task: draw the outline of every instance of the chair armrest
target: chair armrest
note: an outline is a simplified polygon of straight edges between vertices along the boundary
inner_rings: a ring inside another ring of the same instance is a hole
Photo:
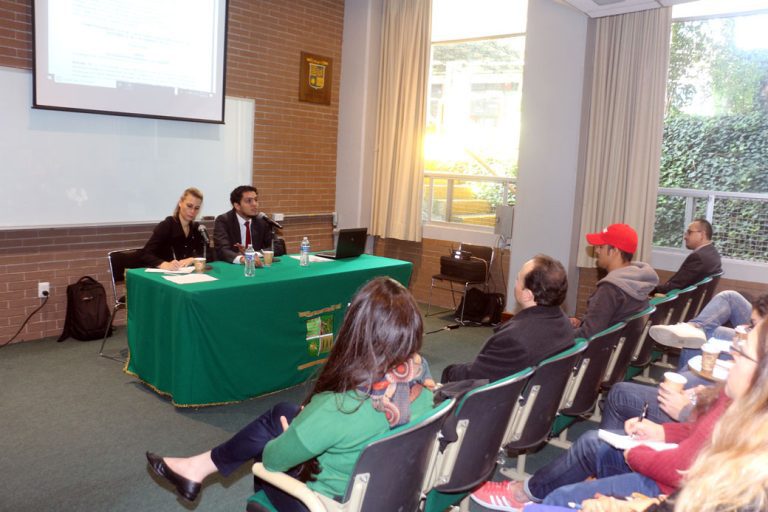
[[[262,463],[258,462],[253,465],[252,470],[257,477],[271,484],[289,494],[302,502],[309,510],[309,512],[327,512],[327,509],[319,496],[304,483],[282,472],[275,472],[267,470]]]

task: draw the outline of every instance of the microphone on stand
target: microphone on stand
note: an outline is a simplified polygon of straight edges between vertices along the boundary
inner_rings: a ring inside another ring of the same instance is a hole
[[[265,220],[267,223],[273,226],[278,229],[283,229],[283,226],[268,216],[263,212],[260,212],[257,216],[257,218]]]
[[[198,229],[199,232],[204,241],[204,245],[203,247],[204,251],[204,256],[207,262],[207,250],[210,244],[209,238],[206,227],[202,224],[199,224]],[[211,267],[208,265],[206,265],[206,269],[208,269]]]
[[[198,230],[204,241],[206,245],[209,245],[209,238],[206,227],[202,224],[199,224],[198,229]]]

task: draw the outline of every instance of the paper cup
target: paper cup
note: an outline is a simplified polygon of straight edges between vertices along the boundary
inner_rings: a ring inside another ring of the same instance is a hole
[[[270,267],[272,263],[274,254],[274,251],[270,250],[262,250],[264,264],[266,267]]]
[[[701,347],[702,353],[702,364],[701,362],[702,373],[711,374],[713,371],[717,360],[720,353],[720,349],[714,344],[710,343],[706,343]]]
[[[664,372],[664,382],[667,388],[678,392],[682,392],[687,381],[686,377],[675,372]]]
[[[194,267],[194,271],[197,273],[202,273],[205,271],[206,265],[206,258],[198,257],[199,258],[194,258],[194,262],[193,263]]]

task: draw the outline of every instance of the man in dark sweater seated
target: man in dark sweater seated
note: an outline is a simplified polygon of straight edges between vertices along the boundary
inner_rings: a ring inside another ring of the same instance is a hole
[[[449,365],[442,373],[442,383],[469,379],[487,379],[494,381],[520,371],[564,350],[573,345],[573,330],[567,317],[560,308],[565,298],[568,284],[565,270],[560,262],[548,256],[538,255],[523,265],[517,276],[514,292],[515,298],[521,309],[512,319],[496,328],[495,332],[487,341],[473,362]]]
[[[594,247],[594,254],[599,268],[607,271],[607,275],[598,282],[595,290],[588,299],[586,312],[582,319],[571,319],[576,337],[588,338],[623,320],[649,307],[648,295],[658,285],[658,275],[648,263],[632,261],[638,242],[638,236],[633,228],[625,224],[612,224],[599,233],[586,234],[587,242]]]
[[[691,222],[684,235],[684,240],[686,248],[693,251],[686,258],[677,272],[665,283],[658,286],[654,292],[665,294],[674,289],[682,289],[692,285],[711,275],[721,272],[721,258],[719,253],[712,242],[713,230],[711,225],[706,219],[698,218]]]

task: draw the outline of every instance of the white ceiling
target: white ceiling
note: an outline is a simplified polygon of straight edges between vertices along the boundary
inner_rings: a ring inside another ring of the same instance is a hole
[[[561,2],[566,3],[594,18],[644,10],[657,8],[691,1],[693,0],[561,0]]]

